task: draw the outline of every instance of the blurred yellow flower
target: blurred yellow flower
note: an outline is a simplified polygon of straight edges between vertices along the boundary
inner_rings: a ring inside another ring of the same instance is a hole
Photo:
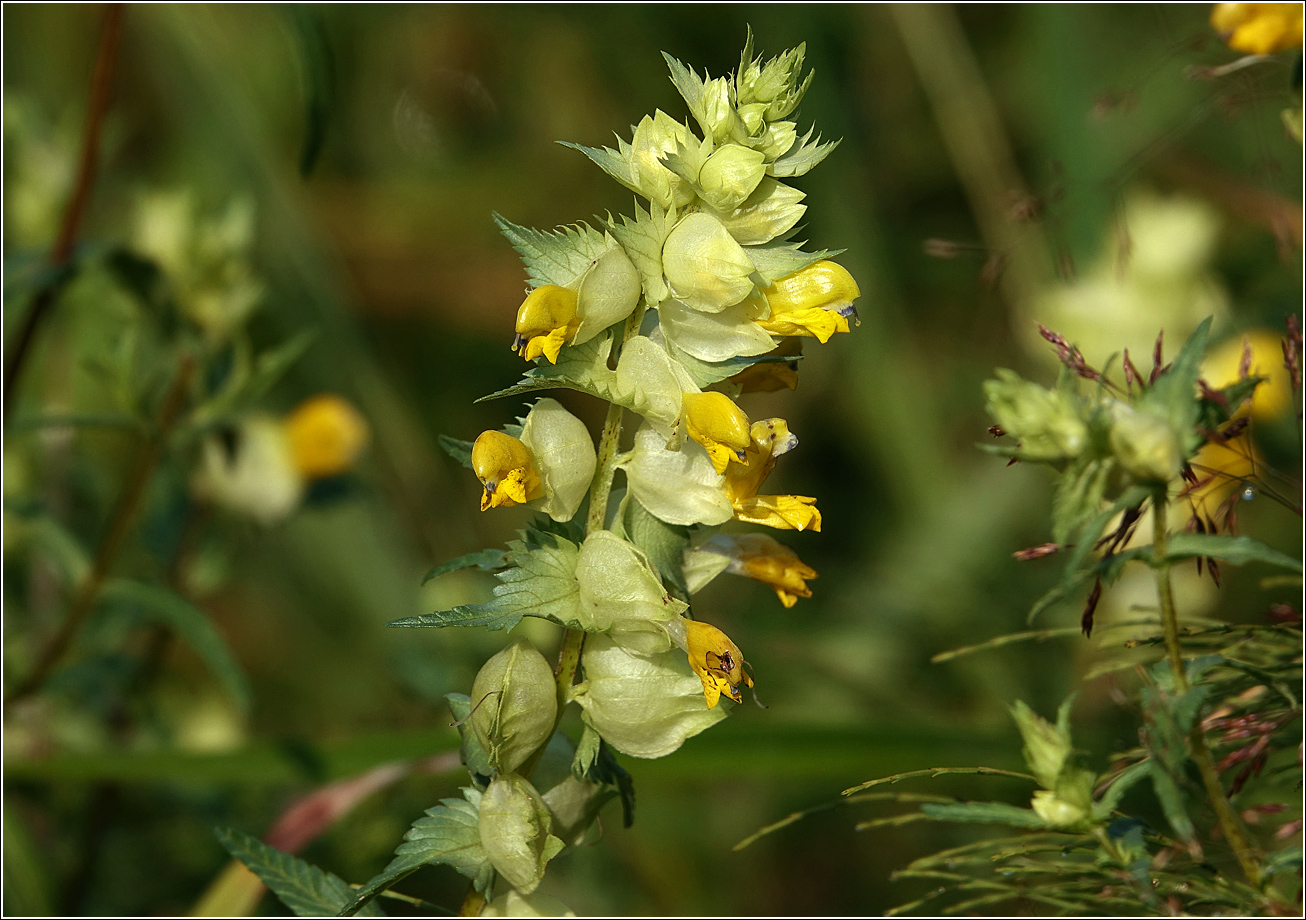
[[[320,394],[303,402],[285,418],[284,425],[290,444],[295,467],[306,480],[340,475],[351,467],[369,440],[370,432],[367,422],[352,404],[337,394]]]
[[[1210,17],[1211,25],[1231,49],[1249,54],[1265,55],[1301,47],[1303,40],[1303,7],[1301,3],[1216,3]]]
[[[1228,339],[1209,353],[1202,366],[1202,378],[1214,389],[1221,389],[1237,382],[1242,377],[1241,370],[1245,347],[1250,353],[1248,375],[1268,378],[1256,387],[1250,401],[1250,409],[1244,407],[1238,414],[1250,413],[1257,421],[1270,421],[1280,418],[1290,410],[1292,402],[1291,380],[1284,364],[1282,336],[1270,330],[1262,328]]]
[[[1253,482],[1262,460],[1248,438],[1240,437],[1223,444],[1211,442],[1202,447],[1190,461],[1190,465],[1197,477],[1199,484],[1182,494],[1180,500],[1186,503],[1191,515],[1220,524],[1216,514],[1233,491]]]

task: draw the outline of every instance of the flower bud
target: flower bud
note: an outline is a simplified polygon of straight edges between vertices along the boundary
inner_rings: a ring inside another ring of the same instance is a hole
[[[754,289],[750,276],[755,269],[741,246],[733,239],[719,220],[703,212],[696,212],[685,216],[669,234],[663,248],[663,270],[674,297],[694,309],[713,313],[740,302]]]
[[[481,504],[481,511],[494,507],[509,507],[542,497],[544,493],[539,474],[528,447],[519,439],[498,431],[489,430],[482,433],[473,444],[471,455],[473,470],[484,486]]]
[[[700,679],[707,707],[713,709],[723,694],[735,702],[742,702],[740,683],[753,687],[753,681],[743,668],[744,660],[741,652],[725,633],[710,624],[695,620],[682,620],[685,631],[686,650],[690,665]]]
[[[985,381],[986,410],[1006,432],[1019,440],[1020,457],[1028,460],[1054,462],[1076,458],[1088,444],[1088,430],[1072,397],[1061,390],[1050,390],[1024,380],[1012,371],[1000,369],[996,372],[999,379]]]
[[[755,245],[769,242],[786,233],[794,227],[805,212],[807,206],[800,204],[806,194],[767,176],[760,182],[750,196],[732,213],[719,215],[720,222],[740,245]]]
[[[603,253],[587,271],[580,282],[576,304],[576,314],[579,324],[572,344],[583,344],[608,327],[630,315],[639,301],[642,290],[642,281],[639,272],[621,247],[615,246]]]
[[[1049,790],[1036,790],[1031,803],[1033,811],[1050,826],[1060,828],[1068,828],[1083,822],[1089,815],[1089,811],[1082,806],[1062,799],[1054,792]]]
[[[543,877],[547,863],[563,849],[565,843],[550,833],[552,822],[551,814],[539,794],[527,780],[516,774],[506,774],[495,778],[485,791],[480,804],[479,829],[481,844],[497,872],[520,893],[529,894],[537,888]]]
[[[723,709],[710,709],[706,706],[701,683],[691,670],[684,654],[677,649],[649,656],[635,654],[624,649],[611,636],[591,635],[586,642],[582,657],[585,680],[575,687],[575,698],[582,708],[584,721],[595,729],[607,743],[621,753],[642,758],[658,758],[674,752],[684,741],[726,717]]]
[[[723,473],[730,461],[744,462],[744,450],[751,445],[749,419],[730,398],[719,392],[685,393],[682,401],[687,434],[706,449],[718,473]]]
[[[481,910],[479,917],[576,917],[575,913],[554,897],[537,892],[525,897],[514,890],[509,891],[496,897]]]
[[[805,43],[777,56],[762,66],[760,58],[743,62],[736,76],[737,99],[740,106],[758,103],[766,103],[765,117],[769,120],[784,118],[796,108],[805,93],[812,75],[799,84],[805,53]],[[745,51],[745,59],[750,57],[751,45]]]
[[[847,316],[856,316],[854,303],[861,293],[854,279],[842,266],[830,261],[822,260],[784,277],[762,291],[770,310],[769,318],[757,322],[763,329],[775,335],[800,335],[815,336],[824,344],[836,332],[849,332]]]
[[[731,144],[718,149],[709,156],[699,172],[698,181],[699,189],[705,203],[716,210],[724,212],[732,211],[747,199],[755,190],[765,176],[765,156],[761,152],[742,146]]]
[[[639,193],[665,209],[685,207],[695,198],[693,190],[683,179],[665,167],[659,160],[665,155],[676,152],[677,144],[686,145],[692,140],[689,129],[658,109],[653,117],[645,116],[635,129],[629,151],[629,162],[633,179]]]
[[[244,420],[224,437],[210,436],[202,445],[198,467],[192,482],[193,491],[200,497],[266,525],[275,523],[290,515],[301,502],[305,483],[296,467],[293,448],[285,427],[281,421],[265,415],[255,415]]]
[[[1231,49],[1248,54],[1265,55],[1301,47],[1303,40],[1303,11],[1300,3],[1216,3],[1210,15],[1211,25]]]
[[[577,317],[578,296],[576,291],[547,283],[532,290],[519,309],[515,327],[516,335],[512,349],[529,361],[543,355],[552,363],[556,364],[560,349],[577,331],[579,324]]]
[[[735,110],[731,95],[729,81],[723,77],[705,82],[695,110],[695,115],[705,134],[710,136],[718,144],[744,133],[743,124]]]
[[[590,487],[597,461],[594,445],[587,427],[553,398],[543,398],[536,402],[526,417],[523,425],[520,443],[528,450],[533,467],[541,477],[542,497],[538,508],[556,521],[568,521],[574,516]]]
[[[1124,470],[1141,483],[1167,483],[1179,475],[1184,459],[1179,436],[1169,421],[1151,412],[1137,411],[1123,403],[1117,403],[1112,410],[1112,422],[1108,439],[1110,450]]]
[[[334,476],[344,472],[350,468],[369,439],[369,428],[365,419],[347,400],[332,394],[323,394],[304,401],[285,418],[285,426],[296,468],[304,478],[311,479]]]
[[[497,772],[503,774],[514,771],[542,746],[553,732],[557,708],[556,688],[551,668],[543,655],[526,640],[520,638],[487,661],[480,670],[473,684],[471,695],[473,710],[470,717],[471,727]]]

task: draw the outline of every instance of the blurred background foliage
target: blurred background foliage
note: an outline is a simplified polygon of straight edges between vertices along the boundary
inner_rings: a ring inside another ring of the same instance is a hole
[[[508,348],[525,273],[489,213],[541,228],[630,209],[630,195],[555,139],[600,146],[658,107],[684,118],[659,51],[718,75],[735,68],[748,22],[769,55],[803,41],[817,75],[798,119],[843,144],[802,186],[813,245],[837,248],[862,288],[860,329],[806,355],[797,391],[751,397],[750,416],[784,415],[802,439],[775,488],[819,497],[826,529],[788,541],[820,575],[811,598],[786,611],[761,583],[721,577],[695,603],[747,650],[764,700],[659,762],[631,762],[640,803],[632,830],[608,812],[604,840],[559,862],[543,887],[580,913],[875,914],[920,892],[888,875],[913,857],[975,838],[981,831],[929,823],[854,832],[875,807],[820,813],[735,854],[730,847],[759,827],[874,776],[952,763],[1021,769],[1012,700],[1048,715],[1100,658],[1099,640],[1070,636],[931,664],[934,654],[1016,630],[1057,573],[1010,553],[1048,540],[1049,478],[974,450],[987,425],[979,384],[999,365],[1050,383],[1055,357],[1036,337],[1035,318],[1068,335],[1094,363],[1123,346],[1144,357],[1160,328],[1173,348],[1211,312],[1217,341],[1282,322],[1301,305],[1301,151],[1281,123],[1300,56],[1282,55],[1219,77],[1209,69],[1232,60],[1199,5],[969,6],[914,19],[874,6],[159,6],[128,7],[97,178],[79,236],[82,248],[130,243],[142,195],[187,189],[198,213],[220,216],[236,200],[253,202],[251,266],[264,291],[248,332],[257,352],[315,330],[313,342],[259,405],[279,415],[316,392],[342,393],[370,422],[372,445],[351,474],[317,484],[295,516],[268,527],[218,512],[198,528],[184,588],[216,628],[248,684],[247,709],[191,643],[168,642],[148,683],[137,679],[152,633],[131,609],[103,603],[41,694],[5,707],[5,911],[159,915],[190,910],[227,862],[215,824],[263,835],[298,796],[397,759],[421,765],[390,777],[307,843],[304,857],[356,883],[380,870],[411,820],[459,784],[444,693],[467,691],[478,665],[505,640],[481,631],[385,630],[385,621],[485,598],[492,579],[470,571],[420,584],[432,564],[513,538],[522,514],[477,512],[478,482],[436,447],[439,433],[469,439],[517,414],[516,404],[472,401],[515,380],[523,367]],[[146,391],[169,372],[133,324],[140,307],[108,272],[90,267],[67,285],[35,344],[5,441],[4,660],[10,687],[65,609],[42,542],[19,512],[36,504],[85,547],[94,547],[134,449],[130,430],[22,425],[45,414],[112,412],[117,397],[89,367],[115,362]],[[4,335],[10,340],[30,300],[23,280],[45,261],[73,181],[102,7],[26,5],[4,7]],[[185,520],[187,469],[165,462],[117,573],[164,569]],[[1300,588],[1262,589],[1257,566],[1226,572],[1222,591],[1193,576],[1179,585],[1179,610],[1250,622]],[[1095,769],[1138,740],[1108,676],[1085,683],[1074,713],[1075,736]],[[1241,529],[1300,556],[1300,514],[1260,496],[1241,508]],[[1299,482],[1300,430],[1289,413],[1254,430],[1265,460]],[[399,889],[451,907],[462,899],[464,879],[437,867],[412,876]],[[966,105],[991,103],[1010,160],[990,160]],[[950,776],[928,791],[996,799],[1008,779]],[[1102,601],[1099,624],[1150,599],[1126,581]],[[974,188],[1017,177],[1005,209],[974,209]],[[600,408],[567,391],[558,397],[597,431]],[[548,655],[558,640],[547,623],[522,624]],[[1066,604],[1040,625],[1076,626],[1080,608]]]

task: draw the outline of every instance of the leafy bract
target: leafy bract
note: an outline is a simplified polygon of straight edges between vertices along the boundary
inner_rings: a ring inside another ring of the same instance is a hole
[[[335,915],[354,899],[354,890],[337,876],[263,843],[255,838],[231,829],[217,828],[216,836],[232,857],[243,863],[298,916],[314,917]],[[357,913],[361,916],[384,916],[375,905],[368,905]]]
[[[665,210],[655,202],[650,202],[649,211],[644,211],[636,202],[634,219],[621,214],[618,222],[609,217],[608,224],[609,231],[621,245],[641,276],[645,299],[648,304],[657,304],[668,296],[662,265],[662,247],[678,219],[675,209]]]
[[[813,253],[801,251],[802,242],[775,241],[762,245],[744,247],[745,253],[767,285],[773,284],[776,280],[798,271],[818,261],[829,259],[840,254],[843,250],[823,250]]]
[[[1169,536],[1166,551],[1167,560],[1174,561],[1197,557],[1207,557],[1220,559],[1236,565],[1252,562],[1261,562],[1302,573],[1302,562],[1245,535],[1236,536],[1193,533],[1176,533]]]
[[[528,270],[528,279],[533,288],[547,283],[566,287],[576,281],[613,243],[605,234],[583,223],[562,227],[555,231],[542,231],[518,226],[495,212],[493,217],[497,226],[521,256]]]
[[[471,452],[474,442],[457,439],[441,434],[438,438],[439,445],[450,457],[468,469],[472,469]]]
[[[769,165],[767,170],[770,175],[778,178],[802,176],[815,167],[839,145],[840,140],[822,143],[819,136],[812,142],[813,127],[782,156]]]
[[[561,350],[556,364],[544,363],[527,371],[523,379],[513,386],[479,398],[476,402],[523,394],[543,389],[560,388],[577,390],[607,401],[615,401],[615,373],[607,366],[612,347],[612,335],[601,335],[586,343]]]
[[[1184,344],[1174,360],[1141,395],[1134,406],[1137,410],[1153,413],[1166,419],[1180,436],[1185,456],[1189,456],[1201,446],[1202,438],[1195,428],[1200,412],[1200,405],[1196,397],[1197,383],[1212,321],[1209,316],[1197,328]]]

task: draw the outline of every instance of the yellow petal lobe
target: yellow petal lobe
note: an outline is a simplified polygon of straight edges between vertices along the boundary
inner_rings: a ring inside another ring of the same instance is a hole
[[[765,495],[745,499],[735,503],[734,519],[749,523],[759,524],[777,529],[808,530],[821,532],[821,514],[815,506],[816,499],[812,497],[789,495]]]
[[[368,442],[370,435],[368,423],[351,403],[335,394],[323,394],[311,398],[302,403],[285,418],[284,425],[291,448],[294,466],[305,479],[315,479],[338,475],[349,469]]]
[[[706,702],[709,709],[716,707],[720,696],[724,695],[736,702],[742,702],[740,684],[753,687],[753,681],[743,668],[744,658],[738,647],[718,628],[700,621],[685,620],[686,641],[689,663],[702,682]]]
[[[730,398],[719,392],[687,393],[683,395],[682,406],[688,435],[706,449],[718,474],[724,472],[731,460],[742,463],[743,453],[750,445],[751,438],[748,418]]]

